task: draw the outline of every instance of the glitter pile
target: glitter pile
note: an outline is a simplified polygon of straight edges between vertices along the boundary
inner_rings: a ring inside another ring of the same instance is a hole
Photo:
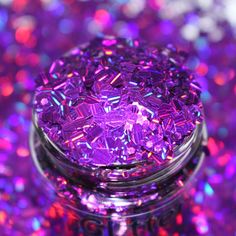
[[[185,52],[178,52],[172,46],[161,48],[148,45],[144,42],[119,38],[96,38],[87,45],[75,49],[69,54],[53,62],[49,70],[41,74],[37,80],[37,89],[34,102],[34,107],[36,114],[37,126],[45,132],[52,143],[56,145],[66,154],[66,158],[81,165],[107,166],[133,164],[143,161],[148,161],[160,165],[172,159],[174,155],[173,151],[176,146],[180,145],[187,136],[191,135],[197,124],[202,122],[202,105],[200,101],[200,88],[194,77],[193,73],[183,66],[186,58]]]

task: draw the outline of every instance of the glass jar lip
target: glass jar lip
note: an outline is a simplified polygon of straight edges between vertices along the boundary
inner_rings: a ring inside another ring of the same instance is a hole
[[[84,166],[76,164],[70,161],[66,158],[66,154],[54,143],[50,139],[47,135],[38,125],[37,116],[33,110],[33,125],[37,134],[39,135],[42,144],[47,151],[52,162],[60,167],[65,171],[68,169],[73,170],[74,173],[82,174],[84,176],[89,176],[99,181],[110,182],[117,182],[117,183],[125,181],[126,182],[145,178],[145,179],[154,174],[161,178],[159,179],[166,178],[166,174],[163,172],[171,174],[176,171],[176,166],[184,162],[188,161],[189,155],[192,150],[197,148],[202,139],[203,135],[206,140],[206,133],[204,127],[205,126],[204,121],[196,125],[194,131],[188,136],[184,139],[182,143],[174,148],[174,158],[171,159],[159,166],[152,161],[144,161],[133,164],[128,165],[106,166]]]

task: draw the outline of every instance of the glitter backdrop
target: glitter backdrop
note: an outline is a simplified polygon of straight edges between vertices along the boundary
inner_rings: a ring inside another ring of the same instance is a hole
[[[41,70],[62,54],[80,43],[83,43],[97,35],[107,34],[125,37],[140,37],[150,42],[154,42],[161,45],[172,43],[180,49],[190,51],[188,66],[196,71],[200,83],[203,89],[202,98],[205,110],[209,135],[209,148],[210,154],[207,160],[204,178],[195,189],[191,192],[192,200],[182,214],[178,214],[174,222],[175,226],[171,233],[165,228],[159,228],[159,235],[236,235],[236,158],[235,138],[236,128],[235,124],[236,112],[236,68],[235,64],[236,46],[236,4],[234,0],[175,0],[152,0],[86,1],[66,0],[62,1],[54,0],[0,0],[0,111],[0,235],[74,235],[77,229],[73,226],[76,220],[71,212],[65,212],[54,197],[45,193],[38,186],[41,181],[32,178],[33,172],[29,151],[28,142],[29,129],[31,118],[31,101],[34,88],[34,79]]]

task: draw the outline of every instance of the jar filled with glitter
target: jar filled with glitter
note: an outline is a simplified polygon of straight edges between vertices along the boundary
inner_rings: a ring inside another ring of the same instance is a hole
[[[97,38],[86,44],[78,47],[52,63],[49,69],[39,75],[36,81],[37,86],[34,98],[33,111],[33,126],[30,137],[32,156],[39,171],[48,181],[64,206],[72,209],[79,216],[77,232],[86,235],[139,235],[141,229],[145,231],[146,235],[156,235],[158,228],[171,222],[171,215],[177,215],[180,209],[181,202],[195,180],[205,156],[206,132],[200,95],[201,91],[193,73],[185,65],[186,54],[178,51],[173,46],[158,47],[139,40],[131,40],[109,37],[107,38]]]

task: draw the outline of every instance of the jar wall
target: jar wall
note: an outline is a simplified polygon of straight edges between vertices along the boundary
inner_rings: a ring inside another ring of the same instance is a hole
[[[92,194],[87,195],[87,203],[77,191],[83,191],[75,185],[63,175],[50,160],[41,144],[40,140],[34,129],[32,129],[31,138],[31,147],[34,163],[38,170],[38,174],[43,182],[44,188],[48,188],[57,196],[57,200],[65,213],[71,217],[73,231],[87,235],[155,235],[162,230],[168,230],[168,232],[174,232],[177,226],[176,221],[178,222],[182,216],[182,212],[191,200],[191,192],[201,177],[204,169],[204,160],[206,152],[205,143],[201,141],[201,144],[193,155],[188,163],[182,168],[180,173],[174,179],[176,189],[169,190],[170,186],[164,184],[162,187],[165,187],[166,197],[158,201],[150,201],[150,203],[144,207],[137,206],[132,213],[127,212],[127,215],[121,214],[117,212],[100,211],[99,214],[95,212],[93,207],[89,205],[92,204]]]

